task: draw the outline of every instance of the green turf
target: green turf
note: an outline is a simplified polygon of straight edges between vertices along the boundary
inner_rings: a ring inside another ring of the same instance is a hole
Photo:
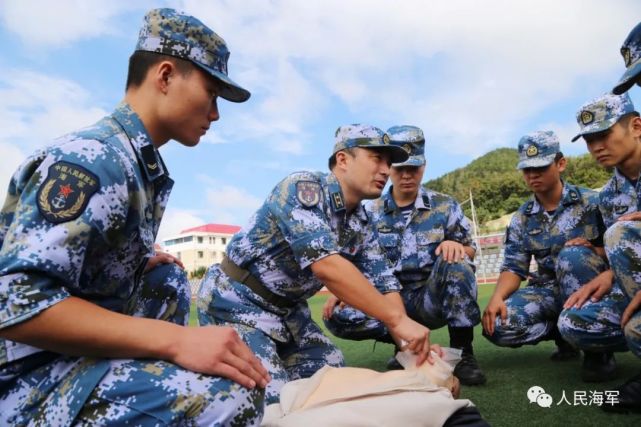
[[[641,425],[641,417],[637,415],[606,414],[594,405],[590,406],[573,405],[575,392],[585,391],[589,397],[591,391],[611,390],[624,379],[638,373],[641,363],[631,353],[620,353],[616,355],[620,374],[618,380],[600,384],[583,383],[579,377],[580,361],[553,362],[548,359],[554,348],[553,342],[545,342],[535,346],[526,346],[516,349],[498,348],[482,337],[480,326],[475,329],[475,354],[488,379],[487,385],[476,387],[463,387],[461,397],[472,400],[492,426],[637,426]],[[326,297],[321,295],[313,298],[309,301],[313,317],[343,352],[348,366],[365,367],[383,372],[387,360],[392,354],[393,346],[371,341],[351,341],[335,338],[324,328],[320,316],[320,311]],[[539,385],[554,398],[551,408],[542,408],[535,403],[530,404],[525,393],[533,385]],[[479,306],[484,308],[493,290],[493,285],[480,285],[479,290]],[[432,341],[444,345],[449,345],[447,327],[431,332]],[[558,405],[563,391],[570,402]],[[195,316],[192,310],[192,324],[196,323]]]

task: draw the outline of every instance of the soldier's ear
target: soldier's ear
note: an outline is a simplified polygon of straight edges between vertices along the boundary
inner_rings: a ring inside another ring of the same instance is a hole
[[[175,74],[176,68],[174,64],[170,61],[161,61],[149,72],[154,74],[150,77],[153,79],[154,83],[158,90],[164,94],[166,94],[168,90],[171,83],[171,80]]]
[[[634,137],[641,137],[641,117],[636,116],[632,118],[629,122],[628,131],[632,132]]]

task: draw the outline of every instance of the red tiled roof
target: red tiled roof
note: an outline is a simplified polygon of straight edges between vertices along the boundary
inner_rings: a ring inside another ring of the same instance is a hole
[[[191,228],[181,231],[181,234],[196,232],[214,233],[229,234],[234,234],[239,231],[241,227],[235,225],[215,224],[207,224],[200,226]]]

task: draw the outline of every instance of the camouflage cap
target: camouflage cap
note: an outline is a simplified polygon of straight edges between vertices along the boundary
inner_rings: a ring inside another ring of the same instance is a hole
[[[150,10],[145,16],[136,47],[135,51],[146,51],[159,53],[176,57],[190,61],[205,71],[222,84],[221,97],[232,102],[244,102],[250,97],[250,93],[229,78],[227,64],[230,53],[224,40],[208,27],[196,18],[168,8]]]
[[[577,121],[580,127],[580,132],[572,139],[572,143],[584,135],[600,132],[611,128],[624,115],[635,111],[634,106],[628,94],[624,93],[623,95],[605,94],[583,105],[577,113]]]
[[[517,169],[544,167],[553,163],[557,153],[560,153],[560,145],[558,137],[551,131],[537,131],[522,137],[518,143],[519,161]]]
[[[391,145],[389,135],[385,133],[380,129],[374,126],[358,124],[340,126],[336,131],[335,136],[335,143],[332,155],[341,150],[358,147],[362,148],[383,149],[390,152],[392,163],[398,163],[406,161],[409,156],[407,152],[399,146]]]
[[[424,153],[425,138],[422,130],[415,126],[403,125],[401,126],[393,126],[387,130],[391,144],[401,147],[408,153],[409,157],[404,163],[396,163],[392,166],[422,166],[426,164]]]
[[[615,94],[621,94],[625,92],[633,86],[635,82],[638,84],[641,73],[641,23],[638,23],[632,30],[624,42],[620,50],[622,56],[626,67],[626,71],[612,91]]]

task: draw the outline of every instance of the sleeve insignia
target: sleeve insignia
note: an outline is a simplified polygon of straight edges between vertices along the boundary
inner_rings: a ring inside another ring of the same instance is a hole
[[[91,196],[101,187],[97,176],[83,167],[67,162],[61,161],[49,166],[47,178],[39,189],[37,195],[37,206],[44,218],[53,223],[60,223],[72,220],[80,216],[86,207]]]
[[[321,186],[318,182],[310,181],[300,181],[296,183],[296,193],[298,201],[305,207],[313,207],[317,205],[320,201],[321,197]]]

